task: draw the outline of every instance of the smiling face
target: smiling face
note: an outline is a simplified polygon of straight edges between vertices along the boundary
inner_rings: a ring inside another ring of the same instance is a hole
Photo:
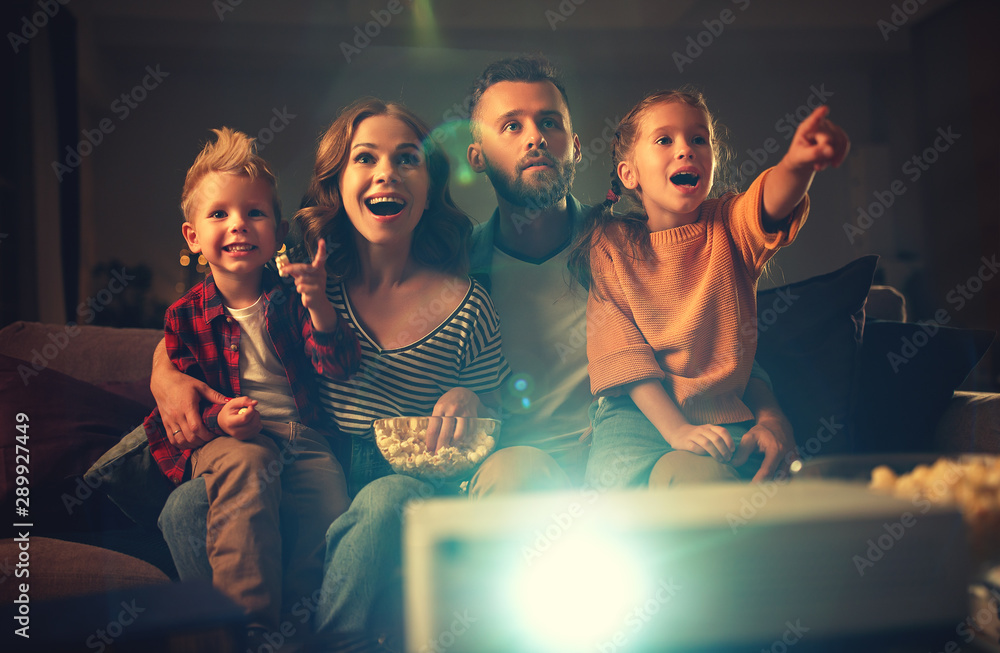
[[[622,183],[626,188],[637,190],[649,220],[650,229],[654,231],[692,223],[697,219],[699,205],[708,197],[714,178],[714,155],[708,117],[704,111],[683,102],[661,102],[648,108],[641,117],[638,135],[631,153],[618,164],[618,173]]]
[[[284,222],[276,223],[274,190],[265,180],[232,173],[210,172],[204,176],[192,193],[192,207],[188,220],[182,224],[182,232],[191,251],[205,255],[215,277],[238,277],[258,273],[274,254],[287,226]]]
[[[550,82],[523,82],[503,81],[490,86],[482,95],[474,114],[476,141],[469,147],[468,156],[471,167],[478,172],[485,172],[499,197],[513,205],[546,208],[563,200],[571,189],[575,173],[575,164],[582,158],[579,140],[572,130],[568,107],[556,86]]]
[[[361,239],[372,244],[408,243],[427,205],[430,179],[420,139],[408,125],[397,118],[385,114],[366,118],[358,124],[351,142],[346,164],[340,177],[339,188],[344,210]]]

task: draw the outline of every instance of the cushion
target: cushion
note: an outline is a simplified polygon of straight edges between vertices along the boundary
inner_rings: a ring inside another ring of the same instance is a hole
[[[144,427],[139,425],[99,458],[84,475],[84,480],[88,486],[99,489],[128,517],[137,524],[156,530],[159,515],[174,485],[160,470],[150,451]]]
[[[97,504],[94,489],[83,481],[82,474],[103,454],[141,423],[150,410],[146,406],[48,368],[36,372],[29,362],[0,354],[0,423],[12,426],[2,429],[0,441],[3,475],[0,484],[0,500],[7,514],[15,515],[16,464],[27,462],[30,493],[28,509],[30,521],[52,532],[76,529],[81,515]],[[14,428],[19,413],[27,417],[26,437],[19,443],[15,437],[23,435]],[[26,442],[28,451],[26,462],[23,448]],[[7,533],[11,523],[8,519],[4,529]]]
[[[907,323],[891,321],[869,321],[865,326],[861,360],[861,378],[857,419],[859,431],[858,450],[866,452],[929,452],[939,449],[934,440],[935,429],[954,393],[985,353],[994,339],[995,333],[990,331],[953,328],[932,323]]]
[[[163,329],[143,329],[67,324],[52,324],[18,321],[0,329],[0,354],[30,361],[36,369],[51,368],[86,382],[96,384],[143,381],[148,383],[151,370],[153,352],[157,344],[163,337]]]
[[[878,261],[878,256],[864,256],[835,271],[802,281],[758,292],[758,338],[757,361],[770,375],[777,400],[793,426],[796,441],[803,458],[819,455],[847,453],[853,451],[854,431],[854,401],[864,320],[864,306]]]

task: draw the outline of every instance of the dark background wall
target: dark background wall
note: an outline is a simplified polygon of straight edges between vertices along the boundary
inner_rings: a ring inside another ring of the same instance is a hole
[[[585,147],[574,192],[584,201],[604,198],[608,175],[605,129],[649,90],[690,83],[702,88],[718,117],[729,127],[737,164],[750,174],[781,159],[794,114],[820,92],[852,139],[852,154],[844,168],[819,174],[811,192],[813,212],[797,244],[781,252],[764,286],[794,281],[835,269],[862,254],[880,254],[879,279],[905,291],[913,320],[929,319],[945,308],[953,326],[1000,328],[1000,278],[969,282],[1000,250],[998,96],[997,4],[987,0],[869,1],[724,0],[664,2],[589,0],[489,2],[452,0],[242,1],[139,3],[111,0],[9,2],[4,11],[4,132],[0,271],[17,282],[2,289],[2,325],[19,318],[56,322],[81,319],[79,303],[98,296],[116,270],[137,278],[93,317],[95,322],[159,326],[163,311],[198,275],[181,263],[179,195],[185,171],[213,127],[228,125],[269,140],[262,152],[277,169],[284,212],[291,215],[308,180],[316,138],[340,108],[363,94],[403,101],[432,124],[443,125],[454,168],[453,189],[457,202],[476,219],[486,218],[496,204],[488,182],[465,167],[465,101],[471,81],[493,58],[528,51],[542,51],[565,71],[575,129]],[[980,387],[993,387],[999,366],[988,359],[972,380]],[[878,216],[855,232],[860,209]],[[775,154],[762,150],[769,138],[781,145]],[[30,39],[26,19],[42,25]],[[53,161],[73,168],[57,175]],[[960,283],[970,296],[955,301]]]

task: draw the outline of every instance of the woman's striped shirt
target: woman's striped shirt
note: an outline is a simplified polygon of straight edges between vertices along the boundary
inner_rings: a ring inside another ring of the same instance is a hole
[[[342,319],[349,323],[360,341],[362,357],[359,371],[348,380],[340,380],[320,377],[320,396],[325,408],[342,432],[354,437],[369,433],[373,420],[386,417],[430,415],[434,406],[443,393],[455,387],[464,387],[480,394],[498,390],[511,372],[502,353],[499,319],[489,295],[481,285],[472,279],[464,298],[453,312],[426,336],[414,342],[409,342],[404,331],[394,341],[409,343],[397,348],[381,348],[363,328],[353,311],[342,283],[330,283],[326,292]],[[433,308],[432,304],[415,310],[408,322],[418,330],[426,330],[428,317],[441,314]],[[456,294],[464,291],[464,283],[460,279],[451,287]],[[442,295],[442,303],[446,305],[455,301],[447,302],[447,288]]]

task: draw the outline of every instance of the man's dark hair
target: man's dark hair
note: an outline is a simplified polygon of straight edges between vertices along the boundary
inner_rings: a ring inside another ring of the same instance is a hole
[[[542,55],[524,55],[522,56],[500,59],[488,65],[473,84],[469,109],[473,117],[471,126],[474,138],[478,139],[479,135],[474,117],[477,106],[484,92],[494,84],[505,81],[522,82],[538,82],[547,81],[552,83],[559,91],[569,109],[569,100],[560,73],[552,63]]]

